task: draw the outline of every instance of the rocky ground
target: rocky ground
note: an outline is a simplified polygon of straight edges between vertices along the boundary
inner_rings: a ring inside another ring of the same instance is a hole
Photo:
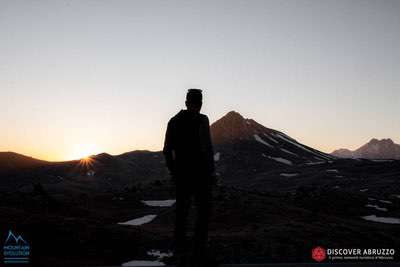
[[[244,187],[225,176],[220,178],[220,185],[214,188],[213,198],[214,208],[211,220],[209,244],[210,250],[221,263],[312,262],[310,255],[312,248],[318,245],[334,248],[346,247],[375,248],[400,248],[400,225],[367,221],[361,218],[368,215],[400,218],[399,162],[393,161],[388,162],[354,161],[339,160],[329,163],[300,166],[259,173]],[[5,239],[8,229],[12,229],[21,234],[28,240],[32,248],[32,262],[38,266],[97,265],[117,265],[132,260],[156,260],[146,252],[153,249],[165,252],[172,248],[172,231],[174,216],[174,207],[148,207],[141,200],[162,200],[174,198],[173,187],[167,177],[116,190],[100,189],[93,184],[95,180],[86,179],[86,185],[75,179],[61,181],[62,187],[53,182],[31,184],[14,191],[3,191],[0,196],[1,200],[0,214],[1,240]],[[150,214],[158,215],[153,221],[139,226],[121,225],[119,223]],[[196,215],[192,211],[191,218]]]

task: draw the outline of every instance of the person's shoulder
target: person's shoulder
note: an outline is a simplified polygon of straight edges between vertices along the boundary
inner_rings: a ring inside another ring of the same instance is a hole
[[[209,121],[209,119],[207,115],[200,113],[199,115],[201,120],[207,122]]]
[[[169,123],[173,123],[177,121],[181,115],[182,111],[183,110],[180,111],[172,117],[169,119]]]
[[[170,119],[168,122],[168,127],[175,128],[180,126],[178,125],[181,125],[185,118],[184,114],[184,110],[180,110],[179,112],[172,117]]]

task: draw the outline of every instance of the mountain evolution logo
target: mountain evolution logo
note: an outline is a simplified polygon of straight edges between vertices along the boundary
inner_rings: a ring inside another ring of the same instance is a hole
[[[20,235],[15,235],[10,229],[8,233],[8,234],[3,246],[3,253],[4,263],[6,264],[29,263],[30,249],[30,247],[27,241]]]

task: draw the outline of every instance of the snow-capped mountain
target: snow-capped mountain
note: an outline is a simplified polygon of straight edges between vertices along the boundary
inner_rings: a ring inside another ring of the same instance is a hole
[[[369,142],[357,149],[353,151],[343,148],[334,151],[330,154],[337,157],[346,158],[355,158],[378,159],[400,159],[400,145],[395,143],[390,139],[383,139],[379,140],[374,138],[369,141]]]
[[[284,133],[273,129],[268,128],[258,123],[252,119],[247,119],[235,111],[231,111],[211,125],[211,132],[216,152],[219,152],[218,157],[224,158],[223,150],[227,150],[228,154],[233,155],[238,154],[243,155],[247,153],[253,157],[258,157],[274,161],[277,163],[289,165],[304,163],[328,161],[334,159],[334,157],[300,143]]]

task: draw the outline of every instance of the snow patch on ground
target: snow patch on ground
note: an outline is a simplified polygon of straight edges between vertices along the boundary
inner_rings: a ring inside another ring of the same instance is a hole
[[[367,215],[369,216],[360,217],[362,218],[369,221],[379,222],[383,223],[394,224],[400,224],[400,220],[399,218],[387,217],[378,217],[375,215]]]
[[[374,205],[369,204],[365,205],[365,207],[374,208],[377,210],[382,211],[387,211],[387,209],[385,208],[379,207],[378,205]]]
[[[280,149],[280,150],[289,154],[296,156],[298,156],[298,155],[290,151],[283,148]]]
[[[259,135],[255,134],[254,135],[255,140],[271,148],[272,148],[274,147],[262,139],[261,138]]]
[[[130,225],[135,226],[142,225],[146,223],[148,223],[155,219],[157,215],[147,215],[145,216],[131,220],[124,222],[119,223],[117,224],[124,225]]]
[[[327,163],[324,161],[320,161],[322,162],[312,162],[304,163],[307,165],[318,165]]]
[[[220,160],[220,156],[221,154],[222,153],[218,152],[214,154],[214,161],[219,161]]]
[[[298,173],[281,173],[280,176],[287,177],[293,177],[298,176]]]
[[[337,173],[340,172],[336,169],[327,169],[326,172],[333,172]]]
[[[154,266],[164,266],[166,265],[162,262],[158,261],[148,261],[134,260],[122,264],[121,266]]]
[[[394,202],[390,201],[384,200],[379,200],[379,202],[387,204],[391,204]]]
[[[321,157],[324,159],[330,160],[335,159],[333,157],[326,154],[322,154],[321,152],[314,152],[320,155],[318,156]]]
[[[168,200],[142,200],[141,202],[148,206],[155,207],[171,207],[176,201],[175,199],[172,199]]]
[[[165,257],[172,257],[173,253],[169,251],[170,252],[162,252],[159,250],[153,249],[148,251],[147,250],[147,255],[156,257],[160,259],[164,258]]]
[[[277,144],[279,144],[279,142],[271,136],[265,133],[264,134],[265,138],[266,137],[273,142]]]
[[[282,134],[277,134],[277,138],[278,137],[283,140],[290,143],[303,150],[310,153],[315,155],[319,157],[324,157],[322,158],[330,159],[329,157],[313,151],[301,145],[296,141],[292,139],[292,140],[288,137],[287,137]]]
[[[358,191],[362,192],[366,192],[370,189],[361,189]]]
[[[278,157],[274,157],[268,156],[268,158],[272,159],[278,162],[288,165],[293,165],[291,161],[283,158]]]
[[[147,255],[157,257],[159,261],[160,260],[165,257],[169,257],[173,256],[173,253],[171,252],[162,252],[159,250],[154,250],[154,249],[149,251],[148,250]]]
[[[174,254],[171,252],[162,252],[159,250],[154,250],[154,249],[147,252],[147,255],[156,257],[158,259],[154,261],[135,260],[127,262],[122,264],[122,266],[165,266],[165,265],[161,260],[165,257],[170,257]]]

